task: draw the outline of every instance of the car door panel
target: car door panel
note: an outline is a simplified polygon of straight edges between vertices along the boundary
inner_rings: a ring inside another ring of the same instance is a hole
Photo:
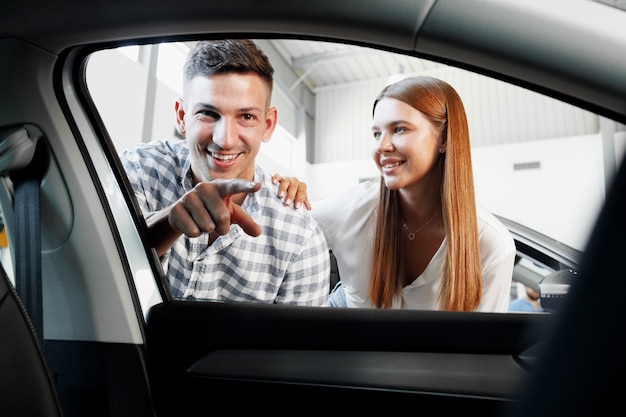
[[[262,349],[223,349],[210,352],[192,365],[187,372],[194,378],[203,378],[284,383],[372,388],[391,390],[446,392],[453,394],[482,396],[507,399],[518,381],[526,373],[511,356],[498,355],[437,353],[423,352],[369,352],[357,351]]]
[[[237,409],[253,411],[267,394],[285,395],[305,401],[316,395],[342,402],[351,397],[357,402],[349,405],[366,411],[380,399],[413,404],[431,404],[449,412],[461,411],[470,404],[488,415],[495,415],[513,400],[517,387],[528,376],[529,359],[535,356],[529,348],[539,345],[553,316],[545,314],[509,314],[418,311],[391,311],[282,306],[240,303],[174,301],[154,306],[148,315],[147,328],[148,365],[157,411],[167,415],[195,415],[207,410],[200,402],[179,400],[184,397],[203,396],[212,400],[235,390],[246,395]],[[330,405],[324,403],[308,405],[321,411]]]

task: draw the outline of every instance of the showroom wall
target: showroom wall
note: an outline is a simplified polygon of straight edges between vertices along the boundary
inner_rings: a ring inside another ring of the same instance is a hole
[[[443,70],[433,75],[449,81],[457,89],[465,104],[470,126],[477,198],[479,203],[497,214],[525,224],[579,249],[583,247],[598,210],[603,201],[606,185],[612,172],[606,170],[608,157],[614,167],[621,160],[626,143],[624,127],[603,123],[596,115],[563,103],[492,80],[462,72]],[[284,175],[294,175],[307,182],[311,201],[319,200],[365,179],[378,176],[369,155],[371,108],[373,99],[388,80],[381,79],[309,91],[301,85],[295,92],[289,89],[298,74],[288,73],[288,66],[277,63],[279,56],[268,51],[276,67],[276,80],[273,102],[279,109],[280,126],[271,141],[263,145],[259,161],[269,173],[278,172]],[[87,70],[88,86],[113,141],[120,150],[137,142],[175,137],[173,104],[181,89],[179,72],[186,52],[185,46],[171,46],[170,50],[149,48],[142,50],[100,52],[91,58]],[[158,68],[159,61],[167,63],[170,73]]]

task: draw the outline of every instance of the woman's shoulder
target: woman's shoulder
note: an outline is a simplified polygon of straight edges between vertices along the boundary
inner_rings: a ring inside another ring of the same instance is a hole
[[[500,247],[504,250],[515,250],[515,245],[513,237],[510,232],[502,222],[491,212],[483,207],[478,206],[477,209],[477,214],[479,238],[482,245],[490,243],[494,246]]]
[[[378,200],[379,188],[379,183],[374,181],[366,181],[353,185],[330,194],[322,199],[312,202],[312,213],[314,217],[325,218],[340,219],[338,218],[359,216],[362,214],[368,214],[376,208]]]
[[[352,207],[367,206],[378,201],[380,183],[375,180],[366,180],[340,189],[336,191],[329,193],[329,195],[317,201],[319,205],[348,204]]]
[[[373,214],[375,213],[378,202],[378,183],[368,181],[353,185],[340,191],[334,193],[321,200],[312,201],[312,215],[322,228],[327,238],[332,241],[336,235],[344,237],[348,235],[348,231],[354,232],[363,229],[374,218]]]

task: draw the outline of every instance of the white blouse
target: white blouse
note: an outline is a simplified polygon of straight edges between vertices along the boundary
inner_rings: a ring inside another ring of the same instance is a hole
[[[346,297],[348,307],[374,308],[367,296],[371,263],[371,255],[379,188],[379,182],[364,182],[341,193],[313,203],[312,214],[322,227],[328,243],[336,257],[340,277]],[[485,209],[478,206],[477,210],[480,248],[483,276],[483,289],[482,300],[476,311],[491,312],[506,312],[508,308],[516,248],[511,234],[498,219]],[[438,296],[446,250],[446,238],[443,242],[421,275],[403,289],[402,297],[394,300],[393,309],[415,309],[438,310]]]

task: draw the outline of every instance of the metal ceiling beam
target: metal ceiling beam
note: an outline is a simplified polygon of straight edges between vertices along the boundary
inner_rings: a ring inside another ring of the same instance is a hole
[[[306,70],[310,67],[326,63],[340,61],[360,56],[382,54],[383,52],[372,49],[359,47],[354,47],[352,48],[339,50],[313,54],[300,57],[292,58],[292,65],[295,69]]]

